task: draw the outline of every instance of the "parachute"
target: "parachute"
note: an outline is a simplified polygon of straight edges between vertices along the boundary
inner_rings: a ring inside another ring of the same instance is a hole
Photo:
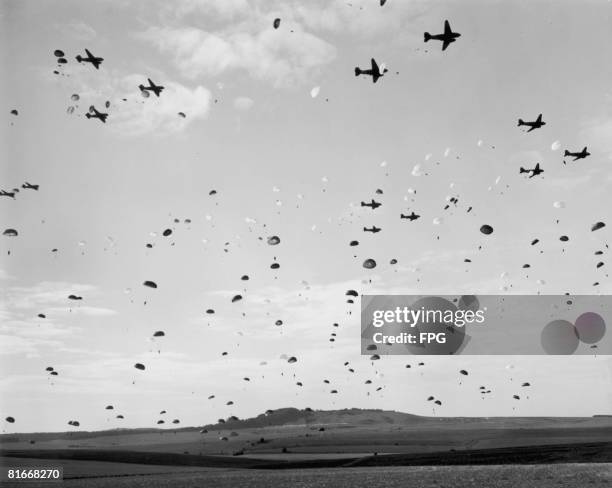
[[[493,228],[489,225],[485,224],[480,227],[480,232],[486,235],[489,235],[493,233]]]
[[[153,337],[161,337],[165,336],[165,333],[162,331],[156,331],[153,335]]]
[[[296,363],[297,362],[297,358],[293,356],[289,358],[288,358],[287,362],[290,364]]]
[[[137,363],[133,366],[137,369],[141,370],[145,370],[145,365],[144,365],[140,363]]]
[[[376,261],[373,259],[369,258],[364,261],[362,266],[367,269],[372,269],[376,267]]]
[[[155,289],[157,288],[157,284],[155,282],[151,281],[144,281],[143,284],[145,287],[149,287]]]
[[[280,243],[280,239],[279,237],[274,235],[275,236],[268,237],[267,240],[267,244],[272,246],[277,245]]]

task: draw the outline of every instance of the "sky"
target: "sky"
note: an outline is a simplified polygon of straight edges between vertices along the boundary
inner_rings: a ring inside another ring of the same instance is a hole
[[[5,0],[0,5],[1,188],[8,191],[28,182],[41,186],[0,200],[2,227],[18,230],[18,237],[2,236],[0,254],[0,415],[16,417],[14,425],[3,422],[3,432],[66,431],[68,420],[79,420],[82,430],[154,426],[162,409],[185,425],[203,425],[231,415],[247,417],[280,407],[393,409],[427,416],[586,416],[612,413],[612,362],[609,356],[480,356],[428,357],[424,368],[404,368],[416,358],[395,356],[373,362],[360,354],[359,302],[346,304],[346,289],[365,294],[611,294],[607,260],[610,226],[591,233],[592,223],[610,220],[612,151],[612,5],[603,1],[430,2],[390,0],[381,8],[377,0],[329,1],[182,0],[175,2],[147,1]],[[442,33],[445,18],[462,36],[443,53],[438,41],[423,42],[423,32]],[[376,83],[355,73],[355,66],[368,67],[372,57],[390,70]],[[137,87],[149,78],[166,87],[160,97],[143,97]],[[547,126],[526,134],[516,119],[534,120],[541,112]],[[99,70],[74,58],[86,48],[104,60]],[[90,105],[109,113],[106,125],[84,116]],[[544,175],[528,180],[518,169],[541,163]],[[573,162],[562,154],[586,146],[592,156]],[[533,385],[518,403],[511,398],[524,380]],[[359,204],[372,198],[384,204],[374,211]],[[444,401],[435,411],[425,399],[431,394]],[[398,217],[413,210],[422,217],[412,223]],[[488,384],[494,392],[483,400],[476,390]],[[58,67],[55,49],[64,51],[68,63]],[[361,267],[367,257],[378,261],[374,270]],[[483,223],[495,228],[489,237],[478,232]],[[460,385],[458,369],[474,372]],[[383,229],[375,235],[362,231],[373,224]],[[280,236],[280,245],[266,244],[271,235]],[[155,281],[157,289],[142,286],[145,280]],[[52,377],[44,369],[50,365],[59,373]]]

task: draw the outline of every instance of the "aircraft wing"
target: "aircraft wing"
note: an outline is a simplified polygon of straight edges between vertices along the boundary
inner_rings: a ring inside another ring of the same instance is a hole
[[[150,78],[148,78],[149,86],[152,88],[156,86],[154,83]]]
[[[446,49],[451,42],[454,42],[446,37],[443,42],[442,49],[442,51],[446,50]]]
[[[87,55],[89,58],[93,58],[94,57],[91,52],[87,49],[85,49],[85,51]]]
[[[445,20],[444,29],[444,35],[446,36],[450,36],[452,33],[452,31],[449,23],[448,20]]]
[[[379,71],[379,67],[373,57],[371,60],[371,67],[374,73]]]

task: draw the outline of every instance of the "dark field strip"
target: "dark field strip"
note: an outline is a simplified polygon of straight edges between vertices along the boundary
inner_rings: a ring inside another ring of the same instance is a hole
[[[598,442],[596,443],[584,443],[517,447],[440,452],[436,453],[375,455],[357,458],[319,459],[295,461],[289,460],[266,460],[227,456],[205,456],[171,453],[104,450],[3,450],[0,455],[7,457],[49,459],[62,459],[176,466],[191,466],[219,468],[266,469],[296,469],[352,467],[478,465],[539,464],[578,463],[612,463],[612,442]]]

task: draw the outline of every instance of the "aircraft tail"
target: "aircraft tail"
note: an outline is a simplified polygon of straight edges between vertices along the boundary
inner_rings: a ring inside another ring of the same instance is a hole
[[[90,113],[87,113],[85,114],[86,118],[90,119],[92,116]]]
[[[362,70],[358,67],[355,67],[355,76],[360,76],[358,75],[362,74]]]
[[[524,173],[528,173],[530,171],[522,167],[520,167],[520,171],[519,172],[520,174]]]
[[[140,90],[143,91],[145,90],[145,86],[142,84],[140,84],[139,87]]]
[[[518,126],[521,126],[525,124],[523,120],[519,118],[518,121]]]
[[[564,155],[565,156],[569,156],[570,154],[571,153],[567,150],[565,150]]]
[[[366,203],[362,201],[361,203],[361,207],[365,207],[366,205]]]
[[[430,33],[426,32],[424,34],[424,42],[428,42],[432,37]]]
[[[76,60],[80,63],[81,63],[83,59],[81,55],[77,55],[76,58]]]
[[[100,114],[100,118],[103,123],[105,123],[108,116],[108,114]]]

